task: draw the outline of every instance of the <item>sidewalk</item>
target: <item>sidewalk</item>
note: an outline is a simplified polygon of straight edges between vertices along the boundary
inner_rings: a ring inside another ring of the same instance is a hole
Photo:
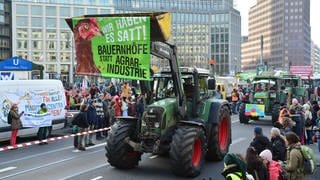
[[[320,153],[318,149],[318,145],[319,144],[315,143],[311,145],[308,146],[313,149],[316,157],[317,163],[317,168],[315,174],[311,175],[313,176],[308,176],[307,179],[310,180],[319,180],[320,178]]]

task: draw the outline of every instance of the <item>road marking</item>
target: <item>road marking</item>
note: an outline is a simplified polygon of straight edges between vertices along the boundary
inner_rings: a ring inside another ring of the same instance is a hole
[[[99,168],[111,166],[108,164],[104,164],[106,163],[99,165],[89,169],[85,171],[80,172],[66,177],[61,178],[58,180],[65,180],[73,178],[82,174],[84,174]]]
[[[246,138],[242,137],[240,138],[238,138],[234,140],[232,140],[232,144],[230,145],[234,145],[242,141],[246,140]]]
[[[149,157],[150,159],[154,159],[158,157],[158,155],[154,155]]]
[[[102,146],[106,145],[106,143],[99,143],[101,144],[97,144],[93,146],[88,147],[85,149],[91,149]]]
[[[73,159],[79,158],[79,156],[75,156],[73,157],[72,157],[64,159],[50,163],[46,164],[36,167],[29,169],[24,170],[13,174],[8,175],[4,177],[0,177],[0,179],[4,179],[16,176],[22,174],[33,171],[43,168],[44,168],[54,165],[68,161],[69,161]],[[83,155],[88,155],[100,152],[100,151],[104,151],[100,149],[101,150],[94,151]]]
[[[232,123],[240,122],[239,121],[239,120],[233,120]]]
[[[7,168],[0,169],[0,173],[1,173],[12,170],[18,168],[16,167],[5,167]]]
[[[97,176],[99,177],[92,178],[91,180],[98,180],[104,178],[101,176]]]

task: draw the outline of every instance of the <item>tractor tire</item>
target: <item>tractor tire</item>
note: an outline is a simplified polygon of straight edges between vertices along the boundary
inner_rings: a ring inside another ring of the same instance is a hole
[[[241,103],[239,107],[239,119],[240,123],[247,124],[249,123],[249,117],[246,117],[245,114],[245,108],[246,104],[245,103]]]
[[[172,141],[170,145],[170,154],[172,169],[174,174],[178,176],[189,177],[195,177],[199,175],[201,171],[204,161],[206,150],[206,137],[203,129],[199,127],[186,126],[182,126],[177,128],[173,137]]]
[[[219,115],[219,118],[217,124],[214,124],[211,129],[209,133],[210,137],[207,139],[209,139],[208,144],[208,151],[206,155],[206,159],[210,161],[218,161],[222,160],[227,153],[228,153],[230,144],[231,144],[231,122],[230,111],[228,107],[226,106],[222,106],[219,111],[219,112],[214,114]]]
[[[272,115],[272,124],[275,125],[275,124],[278,120],[280,111],[280,104],[276,104],[273,106]]]
[[[136,122],[128,122],[118,121],[118,122],[111,126],[111,130],[109,132],[106,142],[107,142],[105,147],[106,151],[106,156],[110,165],[120,169],[129,169],[133,168],[138,165],[138,164],[141,159],[141,153],[133,150],[133,149],[130,145],[123,141],[128,137],[130,137],[130,139],[134,138]]]

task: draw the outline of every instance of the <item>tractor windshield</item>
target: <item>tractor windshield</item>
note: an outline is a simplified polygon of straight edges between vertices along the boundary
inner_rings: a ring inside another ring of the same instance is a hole
[[[170,75],[165,75],[167,76],[161,75],[163,76],[154,76],[153,81],[154,79],[153,88],[153,92],[154,96],[157,100],[165,98],[174,97],[175,97],[174,84],[172,79]]]
[[[258,79],[260,80],[255,80],[253,81],[254,89],[255,92],[267,91],[272,90],[276,90],[276,81],[269,79]]]

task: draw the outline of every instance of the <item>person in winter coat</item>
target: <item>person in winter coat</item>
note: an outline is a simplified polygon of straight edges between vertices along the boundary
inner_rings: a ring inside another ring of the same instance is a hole
[[[287,115],[283,117],[283,125],[281,131],[281,132],[283,135],[289,132],[292,132],[293,131],[293,127],[296,125],[295,121],[292,120],[290,116],[291,115]]]
[[[257,154],[261,153],[263,150],[267,149],[271,149],[271,145],[269,139],[265,136],[263,135],[262,128],[257,126],[254,130],[254,134],[255,136],[253,140],[250,144],[250,146],[254,147],[257,152]]]
[[[116,116],[121,116],[122,115],[121,111],[123,110],[121,110],[122,104],[121,106],[121,101],[120,97],[116,97],[115,100],[115,106],[114,104],[115,112],[115,116],[118,117]]]
[[[272,151],[273,157],[272,155],[273,160],[277,161],[279,160],[284,161],[286,156],[286,147],[285,140],[281,137],[280,130],[277,128],[273,127],[271,130],[271,143]]]
[[[87,117],[87,109],[88,109],[87,105],[83,104],[85,105],[81,105],[80,110],[80,112],[77,117],[77,122],[79,134],[80,133],[86,132],[89,125]],[[85,135],[80,135],[78,139],[78,149],[82,151],[85,151],[85,146],[84,139]]]
[[[104,121],[104,112],[102,98],[104,97],[101,95],[99,95],[97,99],[95,101],[95,105],[97,116],[95,127],[95,129],[99,129],[103,127]],[[102,132],[96,132],[96,139],[98,140],[103,139]]]
[[[264,166],[268,169],[269,175],[269,180],[276,180],[280,179],[280,175],[282,171],[282,168],[279,162],[275,161],[273,161],[272,152],[269,150],[267,149],[263,151],[258,155],[263,159]]]
[[[306,135],[307,135],[305,143],[308,144],[313,144],[313,138],[312,140],[313,134],[312,127],[313,125],[312,118],[313,120],[312,113],[310,110],[310,105],[306,103],[306,104],[303,105],[304,116],[305,124]]]
[[[292,132],[290,132],[285,135],[286,139],[288,148],[287,149],[287,159],[285,163],[284,168],[287,172],[288,176],[288,180],[305,180],[306,178],[303,172],[303,162],[304,164],[303,156],[301,152],[301,146],[299,137],[294,133]]]
[[[246,176],[247,166],[245,162],[242,158],[237,155],[232,153],[228,153],[224,158],[224,168],[222,173],[221,173],[225,178],[227,180],[239,180],[246,179]]]
[[[267,180],[269,175],[268,173],[268,169],[264,166],[263,161],[258,155],[255,149],[253,149],[255,148],[250,146],[247,150],[245,159],[247,164],[247,172],[253,176],[255,180]]]
[[[22,127],[22,124],[20,118],[23,114],[25,112],[21,112],[19,115],[18,106],[17,104],[13,104],[11,107],[10,111],[8,115],[9,116],[10,116],[12,120],[11,125],[11,129],[12,129],[11,133],[10,144],[11,146],[15,146],[16,144],[16,138],[18,134],[18,130]]]
[[[103,128],[111,126],[110,125],[110,116],[109,109],[110,101],[111,97],[110,94],[106,94],[103,99],[102,104],[103,102],[103,109],[104,117],[103,124]],[[103,131],[103,134],[106,138],[107,136],[107,131]]]
[[[318,111],[317,112],[316,126],[314,128],[315,131],[318,144],[318,149],[320,153],[320,110]]]
[[[87,118],[88,120],[89,125],[88,130],[94,130],[95,125],[97,121],[97,115],[94,101],[91,98],[88,102]],[[88,134],[85,138],[86,146],[93,146],[94,144],[92,140],[93,134],[94,133],[92,133]]]

